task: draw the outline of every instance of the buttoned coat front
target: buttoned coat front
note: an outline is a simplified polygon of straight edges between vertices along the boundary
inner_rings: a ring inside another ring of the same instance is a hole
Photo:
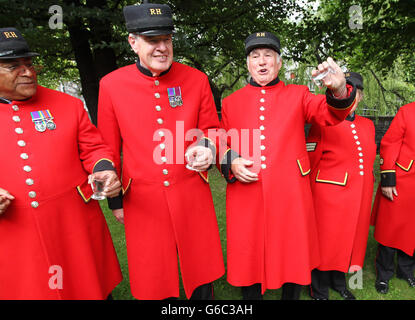
[[[373,207],[372,218],[372,223],[375,227],[374,237],[377,241],[385,246],[400,249],[410,256],[414,255],[415,245],[414,229],[415,227],[415,198],[414,194],[415,186],[415,167],[413,164],[415,160],[415,103],[411,103],[400,108],[387,131],[381,141],[380,150],[380,164],[381,175],[384,173],[395,173],[396,179],[396,187],[398,196],[392,201],[383,196],[379,186]]]
[[[247,286],[261,282],[263,292],[267,289],[276,289],[288,282],[305,285],[311,283],[311,270],[320,264],[316,226],[309,179],[310,165],[306,148],[304,126],[306,122],[317,123],[321,125],[334,125],[345,118],[353,100],[342,109],[336,109],[326,103],[326,96],[311,94],[306,86],[286,85],[281,81],[275,85],[260,87],[249,84],[227,97],[223,101],[221,126],[228,132],[227,145],[244,158],[254,161],[254,165],[250,169],[259,174],[259,181],[247,184],[238,181],[228,184],[226,198],[227,226],[227,275],[229,283],[235,286]]]
[[[118,155],[122,149],[122,164],[119,156],[116,160],[116,167],[121,170],[125,194],[123,200],[128,261],[132,294],[139,299],[162,299],[179,295],[178,255],[185,293],[189,298],[196,287],[215,280],[223,275],[224,267],[218,228],[213,202],[209,186],[197,172],[186,169],[184,155],[187,148],[210,129],[218,127],[219,123],[207,76],[197,70],[179,63],[174,62],[166,74],[156,77],[145,74],[134,65],[127,66],[111,73],[101,80],[99,102],[98,126],[105,140]],[[169,103],[169,97],[184,102],[180,107]]]
[[[354,120],[348,119],[334,126],[321,127],[313,124],[307,138],[307,148],[310,159],[311,171],[310,177],[317,225],[321,264],[317,268],[322,271],[333,270],[345,272],[352,272],[360,270],[363,266],[370,223],[370,216],[374,181],[373,166],[376,154],[375,131],[373,121],[355,114]]]
[[[88,173],[92,172],[96,163],[103,159],[112,160],[112,154],[109,148],[103,145],[103,141],[98,131],[91,123],[81,101],[66,94],[38,86],[36,95],[26,101],[13,101],[9,104],[0,104],[0,117],[2,124],[0,128],[0,148],[3,152],[0,170],[0,187],[9,191],[15,198],[4,214],[0,216],[0,299],[105,299],[120,281],[122,277],[113,243],[103,215],[97,201],[89,201],[92,191],[87,182]],[[30,113],[48,110],[56,126],[55,130],[37,131]]]

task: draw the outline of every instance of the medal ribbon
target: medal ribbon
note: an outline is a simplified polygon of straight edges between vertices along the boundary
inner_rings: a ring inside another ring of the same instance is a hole
[[[45,121],[45,122],[50,119],[54,119],[53,118],[49,110],[39,110],[41,111],[37,111],[31,112],[32,121],[34,122],[41,121]]]
[[[169,97],[174,97],[175,95],[175,88],[168,88],[167,91],[168,89],[168,93]]]

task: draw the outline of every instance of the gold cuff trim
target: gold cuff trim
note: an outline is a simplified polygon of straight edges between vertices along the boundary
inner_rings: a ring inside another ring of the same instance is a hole
[[[402,169],[403,170],[407,172],[409,171],[412,166],[414,160],[411,160],[408,166],[409,167],[405,167],[400,164],[397,162],[396,161],[396,165]]]
[[[308,171],[304,172],[304,171],[299,160],[297,158],[297,163],[301,172],[302,176],[305,176],[309,174],[311,170],[310,168]]]
[[[222,164],[224,159],[225,159],[226,156],[229,151],[231,151],[231,148],[228,148],[224,154],[221,160],[220,164]]]
[[[209,183],[209,177],[207,172],[206,177],[203,175],[203,172],[198,172],[199,174],[203,179],[206,183]]]
[[[395,170],[383,170],[385,171],[380,171],[381,175],[383,173],[391,173],[391,172],[395,173],[397,171]]]
[[[75,187],[77,188],[78,192],[81,196],[83,198],[84,202],[88,203],[91,199],[91,197],[88,198],[86,197],[85,196],[81,190],[80,186]]]
[[[130,177],[126,188],[124,189],[122,186],[122,194],[124,195],[127,191],[129,188],[131,184],[132,180]]]
[[[345,186],[347,182],[348,177],[348,173],[346,171],[345,177],[343,182],[334,181],[330,180],[325,180],[317,178],[319,177],[320,170],[319,169],[316,178],[316,182],[318,182],[332,184],[343,186]]]

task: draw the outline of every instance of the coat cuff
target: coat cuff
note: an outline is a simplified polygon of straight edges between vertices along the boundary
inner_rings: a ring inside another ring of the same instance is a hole
[[[93,168],[93,173],[98,172],[109,170],[115,171],[115,169],[111,160],[106,159],[102,159],[98,161],[97,161]]]
[[[236,152],[231,149],[228,149],[225,154],[220,164],[221,172],[224,177],[228,183],[233,183],[237,180],[233,175],[231,169],[232,161],[241,156]]]
[[[346,109],[353,105],[355,101],[356,97],[357,88],[356,87],[352,82],[348,81],[346,81],[346,88],[348,92],[348,97],[343,99],[337,99],[333,94],[331,90],[327,89],[326,92],[326,100],[329,105],[334,108],[339,109]]]
[[[396,186],[396,174],[395,170],[386,170],[380,172],[381,180],[381,187],[392,187]]]
[[[116,197],[111,198],[107,198],[108,206],[111,210],[122,209],[123,207],[123,201],[122,190],[119,195]]]
[[[206,137],[204,137],[200,139],[197,145],[200,146],[202,146],[210,149],[212,153],[213,159],[212,164],[205,170],[207,171],[211,169],[212,167],[216,162],[216,147],[212,140]]]

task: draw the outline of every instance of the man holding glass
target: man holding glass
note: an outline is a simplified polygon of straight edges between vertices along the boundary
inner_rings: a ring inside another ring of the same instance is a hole
[[[171,8],[166,5],[146,3],[124,7],[124,14],[129,35],[128,42],[138,58],[137,63],[118,69],[101,79],[98,110],[98,126],[105,140],[117,155],[115,163],[118,171],[122,172],[123,194],[115,201],[108,201],[114,214],[125,226],[130,281],[132,294],[138,299],[165,299],[179,296],[179,260],[184,290],[187,298],[196,299],[213,299],[213,282],[224,274],[223,260],[215,212],[206,173],[216,153],[214,142],[207,138],[207,130],[217,128],[219,124],[214,103],[207,76],[198,70],[173,61],[172,33],[174,29]],[[122,164],[120,155],[122,150]]]
[[[249,36],[245,42],[248,69],[252,78],[246,86],[223,99],[221,127],[228,132],[233,131],[226,138],[229,148],[219,155],[220,169],[228,182],[227,191],[227,249],[228,283],[242,288],[243,299],[261,299],[265,290],[283,288],[282,299],[299,299],[301,286],[311,283],[311,270],[320,264],[315,219],[309,177],[310,165],[305,142],[304,125],[309,122],[324,125],[335,125],[346,117],[355,101],[356,89],[346,82],[344,75],[339,66],[330,58],[313,71],[314,76],[331,70],[323,82],[328,89],[326,95],[312,95],[306,86],[292,85],[285,85],[278,77],[282,62],[280,55],[280,40],[271,32],[257,32]]]
[[[45,88],[37,84],[37,77],[31,58],[39,54],[30,51],[26,41],[16,28],[1,28],[0,33],[0,118],[2,122],[0,129],[0,145],[3,155],[0,171],[0,267],[0,299],[106,299],[122,277],[110,234],[98,203],[90,200],[92,192],[87,180],[100,180],[104,182],[104,195],[110,197],[118,194],[121,186],[112,164],[112,153],[103,143],[100,134],[90,121],[81,101],[66,94]]]

